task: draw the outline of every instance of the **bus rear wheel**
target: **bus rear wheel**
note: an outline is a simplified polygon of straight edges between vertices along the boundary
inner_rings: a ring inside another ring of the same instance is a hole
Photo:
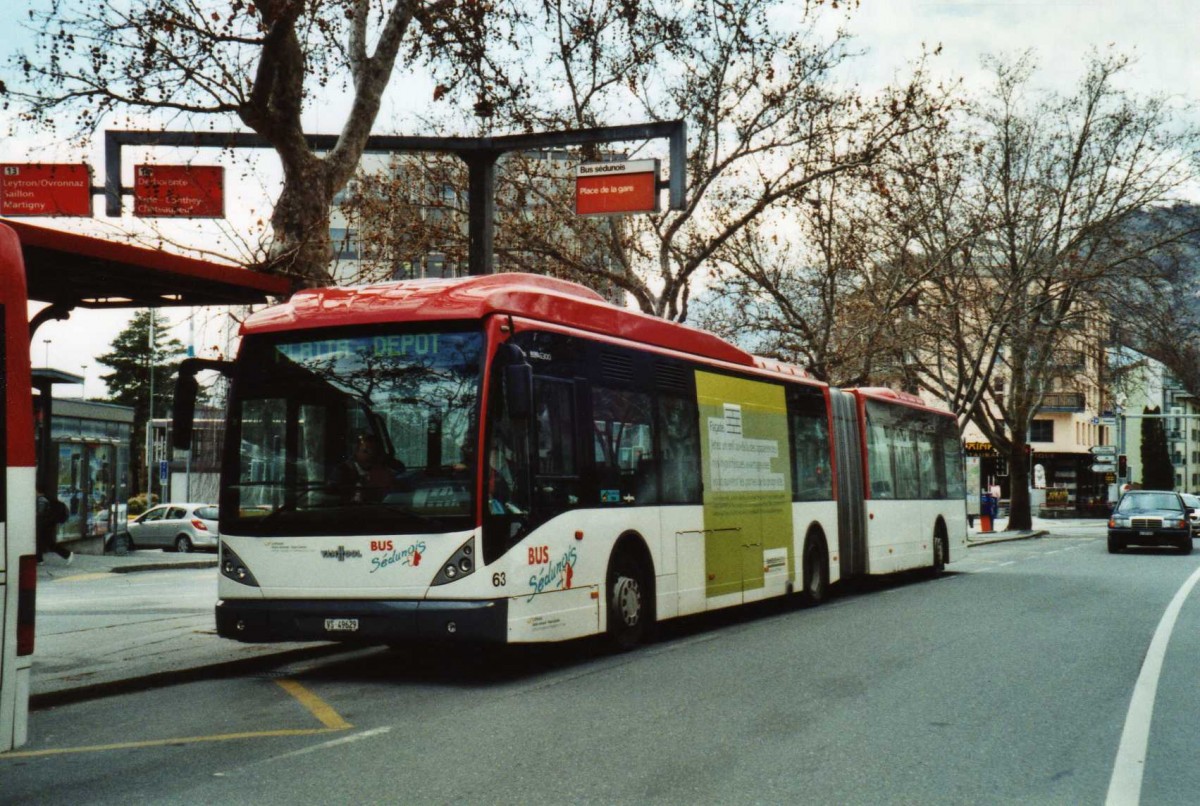
[[[935,534],[933,542],[933,555],[932,572],[934,576],[941,575],[945,569],[947,554],[947,539],[940,527]]]
[[[806,543],[803,561],[803,577],[802,600],[806,606],[815,606],[820,604],[828,597],[829,579],[829,570],[823,545],[819,539],[811,538]]]
[[[641,642],[646,635],[649,616],[646,598],[647,589],[642,572],[638,564],[628,556],[618,556],[613,562],[608,575],[608,619],[608,637],[614,648],[624,651],[632,648]]]

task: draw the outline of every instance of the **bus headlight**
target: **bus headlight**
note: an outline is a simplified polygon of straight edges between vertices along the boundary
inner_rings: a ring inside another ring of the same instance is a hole
[[[222,575],[238,583],[259,588],[258,583],[243,561],[223,542],[220,547],[221,555],[220,570]]]
[[[431,586],[443,585],[470,575],[475,570],[474,563],[474,537],[467,541],[449,558],[431,584]]]

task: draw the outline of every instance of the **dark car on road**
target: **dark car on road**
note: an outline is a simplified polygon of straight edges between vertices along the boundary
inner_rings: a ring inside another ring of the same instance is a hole
[[[1157,546],[1174,546],[1181,554],[1190,554],[1192,550],[1192,531],[1188,508],[1180,495],[1173,491],[1132,490],[1126,493],[1115,508],[1108,522],[1108,549],[1110,553],[1118,553],[1130,545]]]

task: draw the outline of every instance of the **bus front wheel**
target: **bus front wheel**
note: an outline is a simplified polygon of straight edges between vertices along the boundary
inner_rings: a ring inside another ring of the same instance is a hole
[[[622,651],[631,649],[643,640],[647,630],[648,612],[646,596],[647,588],[639,564],[627,555],[615,557],[608,573],[608,636],[614,647]]]

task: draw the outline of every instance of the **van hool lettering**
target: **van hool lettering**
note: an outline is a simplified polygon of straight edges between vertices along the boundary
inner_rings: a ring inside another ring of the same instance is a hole
[[[348,558],[361,559],[363,556],[361,550],[347,550],[344,546],[340,546],[335,550],[331,550],[322,549],[320,552],[322,559],[336,559],[340,562],[344,562]]]

